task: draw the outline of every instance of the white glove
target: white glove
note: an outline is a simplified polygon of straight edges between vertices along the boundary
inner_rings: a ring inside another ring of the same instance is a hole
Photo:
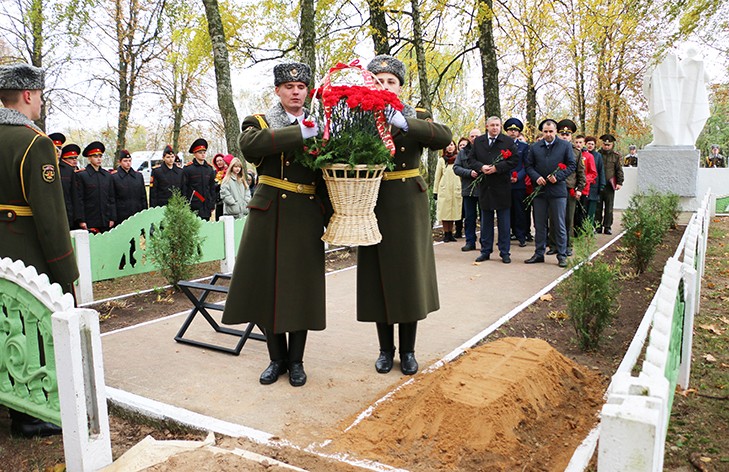
[[[315,126],[311,127],[304,125],[303,120],[299,122],[300,129],[303,139],[313,138],[319,134],[318,124],[313,119],[312,121]]]
[[[386,112],[387,122],[392,125],[406,132],[407,132],[409,128],[407,121],[401,112],[390,107]]]

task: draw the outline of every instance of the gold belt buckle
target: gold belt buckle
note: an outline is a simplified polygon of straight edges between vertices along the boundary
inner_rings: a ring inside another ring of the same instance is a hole
[[[296,192],[299,193],[303,193],[304,191],[304,185],[302,184],[297,184],[296,187]]]

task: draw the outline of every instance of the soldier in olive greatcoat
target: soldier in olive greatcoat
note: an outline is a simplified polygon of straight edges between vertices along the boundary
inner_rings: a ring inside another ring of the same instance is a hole
[[[601,194],[596,213],[597,231],[610,235],[612,234],[611,228],[613,221],[613,210],[616,191],[620,190],[624,182],[623,159],[621,155],[614,150],[616,139],[612,134],[605,134],[599,137],[603,143],[601,151],[604,168],[606,184]]]
[[[163,152],[163,163],[153,168],[151,174],[149,188],[150,186],[150,207],[165,206],[172,195],[173,188],[182,189],[183,169],[175,163],[177,157],[171,146],[167,145]]]
[[[143,175],[131,168],[131,154],[126,150],[120,151],[119,166],[116,170],[112,172],[112,178],[116,208],[116,225],[120,224],[129,217],[147,208],[147,197]]]
[[[377,372],[384,373],[391,371],[395,351],[394,338],[394,324],[399,324],[399,334],[401,370],[406,375],[417,373],[418,365],[414,355],[417,321],[426,318],[429,313],[439,309],[439,304],[427,185],[419,171],[423,148],[444,149],[453,138],[447,126],[434,123],[429,111],[405,105],[402,112],[389,111],[387,115],[396,149],[394,157],[395,171],[386,173],[380,187],[375,211],[382,240],[378,245],[358,247],[357,282],[357,321],[376,323],[380,348],[380,354],[375,365]],[[405,68],[403,63],[391,56],[379,55],[368,64],[368,70],[375,74],[386,89],[398,95],[404,82]]]
[[[100,141],[94,141],[86,146],[83,151],[83,156],[88,158],[89,164],[82,170],[75,173],[74,217],[79,228],[87,230],[93,233],[101,233],[113,228],[117,219],[114,190],[111,174],[101,166],[105,146]]]
[[[190,207],[199,217],[205,220],[209,220],[215,205],[215,171],[213,167],[205,161],[208,144],[205,139],[199,138],[192,143],[189,150],[190,154],[193,154],[193,160],[183,167],[182,192],[183,196],[189,201]]]
[[[227,324],[253,322],[262,327],[266,334],[270,363],[260,377],[261,384],[271,384],[288,370],[290,385],[301,386],[307,382],[302,360],[308,330],[323,330],[325,326],[325,274],[323,233],[329,206],[320,171],[314,171],[295,161],[295,151],[303,149],[303,140],[318,135],[318,126],[310,127],[304,124],[305,112],[303,107],[311,77],[310,67],[299,62],[274,66],[274,86],[279,100],[267,113],[246,117],[242,125],[240,147],[248,162],[256,166],[259,177],[258,186],[248,205],[250,211],[243,233],[222,321]]]
[[[63,197],[63,190],[58,176],[57,155],[53,142],[32,121],[40,118],[44,83],[44,73],[41,69],[25,64],[0,66],[0,100],[5,108],[0,108],[0,198],[0,256],[24,262],[26,266],[33,266],[38,273],[46,274],[51,282],[60,284],[64,292],[73,293],[72,284],[79,274],[73,251]],[[11,433],[25,437],[44,436],[62,433],[59,427],[14,410],[9,410],[12,418]]]

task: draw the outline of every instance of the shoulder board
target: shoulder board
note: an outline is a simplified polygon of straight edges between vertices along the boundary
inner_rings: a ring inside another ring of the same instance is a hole
[[[117,169],[114,169],[110,171],[108,172],[113,175],[117,173]]]
[[[418,107],[415,108],[416,112],[417,118],[426,120],[431,121],[432,121],[432,113],[428,110],[424,108]]]
[[[193,163],[193,161],[191,161],[185,164],[186,167],[192,165]]]
[[[161,166],[161,164],[156,164],[158,165],[155,165],[151,168],[153,169],[160,168]]]
[[[76,173],[82,172],[86,170],[85,168],[81,169],[78,169],[78,168],[73,171]]]
[[[269,128],[267,121],[265,119],[265,114],[254,114],[253,116],[257,119],[261,127],[261,129],[265,129]]]

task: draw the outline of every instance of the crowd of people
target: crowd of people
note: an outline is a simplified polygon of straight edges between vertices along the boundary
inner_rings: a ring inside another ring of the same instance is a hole
[[[108,171],[101,166],[106,148],[102,142],[92,141],[83,150],[75,143],[66,143],[66,137],[61,133],[51,133],[49,137],[56,148],[59,159],[58,166],[62,184],[67,219],[71,229],[84,229],[94,233],[102,233],[121,223],[138,212],[150,207],[165,206],[176,188],[188,201],[192,210],[202,219],[210,220],[214,212],[216,221],[222,215],[230,215],[237,219],[247,215],[247,204],[250,199],[250,188],[255,182],[255,173],[246,171],[240,160],[230,155],[216,154],[211,165],[206,160],[208,144],[204,138],[196,139],[188,149],[193,158],[185,166],[171,147],[167,145],[162,153],[162,163],[152,169],[149,184],[149,199],[143,175],[132,168],[132,155],[126,150],[120,151],[117,161],[119,167]],[[85,157],[88,162],[85,168],[78,168],[79,155]]]

